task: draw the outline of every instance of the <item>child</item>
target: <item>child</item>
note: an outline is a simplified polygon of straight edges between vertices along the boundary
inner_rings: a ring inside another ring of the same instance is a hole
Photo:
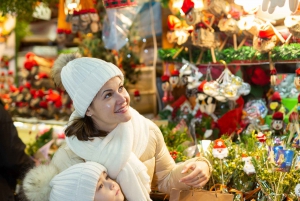
[[[103,201],[124,201],[124,196],[119,185],[113,180],[108,177],[106,168],[100,164],[95,162],[87,162],[81,163],[72,166],[58,174],[59,172],[55,166],[51,164],[47,165],[41,165],[36,167],[27,174],[23,182],[23,186],[26,197],[31,201]]]

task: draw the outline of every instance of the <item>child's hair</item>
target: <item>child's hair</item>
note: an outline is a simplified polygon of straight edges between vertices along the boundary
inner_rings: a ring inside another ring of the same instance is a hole
[[[85,200],[89,200],[93,201],[95,196],[96,188],[98,181],[101,175],[105,171],[106,173],[106,168],[100,164],[95,162],[87,162],[74,165],[65,170],[60,173],[56,167],[52,164],[46,165],[41,165],[34,168],[27,173],[25,177],[23,182],[23,186],[24,192],[27,198],[31,201],[52,201]]]

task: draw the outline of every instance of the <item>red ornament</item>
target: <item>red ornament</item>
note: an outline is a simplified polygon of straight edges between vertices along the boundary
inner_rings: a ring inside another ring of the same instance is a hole
[[[264,143],[266,140],[266,135],[261,132],[258,132],[257,136],[256,134],[256,139],[260,142]]]
[[[204,93],[203,88],[204,88],[204,84],[208,82],[205,80],[203,81],[202,81],[200,85],[198,87],[198,92],[203,93]]]
[[[272,117],[273,120],[283,120],[283,113],[281,112],[275,112]]]
[[[272,69],[271,71],[270,69],[270,75],[277,75],[277,73],[276,69]]]
[[[300,76],[300,68],[299,68],[297,70],[296,68],[295,74],[296,72],[296,76]]]
[[[162,83],[163,82],[168,82],[169,80],[169,76],[168,75],[165,75],[161,76]]]
[[[186,14],[190,12],[194,7],[194,2],[190,0],[184,0],[183,4],[181,8],[182,11]]]
[[[141,100],[141,96],[139,90],[135,90],[134,93],[134,100],[138,102],[139,101]]]
[[[277,92],[274,92],[271,98],[272,102],[276,102],[274,101],[278,102],[282,102],[280,101],[282,100],[280,95],[279,92],[275,91]]]

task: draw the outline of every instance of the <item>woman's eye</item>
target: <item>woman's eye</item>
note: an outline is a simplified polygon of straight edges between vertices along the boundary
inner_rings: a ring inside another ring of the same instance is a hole
[[[119,88],[119,92],[122,92],[124,88],[124,86],[120,86]]]
[[[105,98],[108,98],[112,96],[112,93],[109,93],[105,95]]]
[[[108,174],[106,177],[106,180],[110,179],[109,178]]]
[[[103,184],[101,184],[98,189],[99,191],[103,186]]]

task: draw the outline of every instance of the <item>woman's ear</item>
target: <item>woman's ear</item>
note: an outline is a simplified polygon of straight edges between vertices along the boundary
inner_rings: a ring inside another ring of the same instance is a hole
[[[88,108],[85,114],[87,116],[91,117],[92,116],[92,112],[91,112],[90,108]]]

